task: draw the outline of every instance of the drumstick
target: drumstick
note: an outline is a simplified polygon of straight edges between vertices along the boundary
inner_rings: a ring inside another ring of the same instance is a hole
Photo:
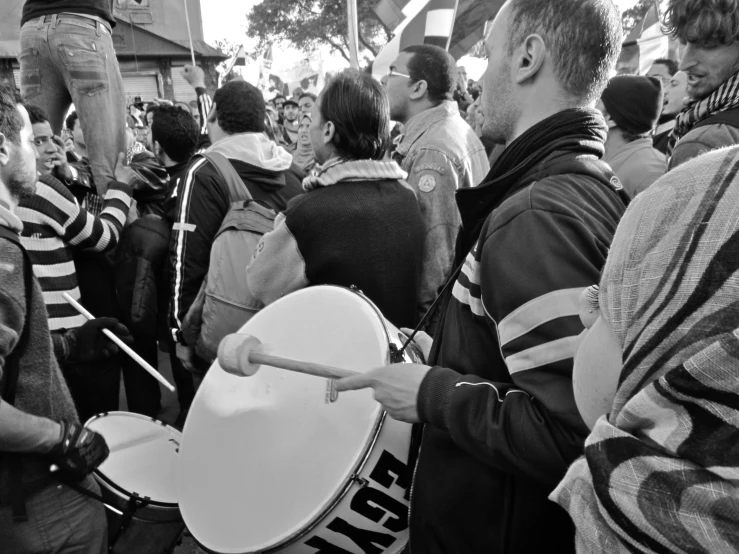
[[[261,343],[256,337],[242,334],[232,334],[225,337],[220,343],[218,351],[218,360],[222,369],[229,373],[242,376],[250,376],[257,372],[261,364],[290,371],[305,374],[331,379],[339,379],[357,374],[356,372],[326,365],[267,354],[259,350]]]
[[[102,329],[103,333],[122,350],[127,354],[152,376],[169,390],[175,393],[175,387],[168,382],[164,377],[118,337],[108,329]],[[89,312],[73,298],[68,293],[64,292],[63,296],[67,302],[71,304],[79,313],[89,320],[95,319],[93,315]]]

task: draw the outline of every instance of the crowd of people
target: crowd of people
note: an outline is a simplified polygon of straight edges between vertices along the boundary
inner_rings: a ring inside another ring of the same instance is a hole
[[[155,418],[162,408],[159,384],[103,334],[110,330],[156,368],[160,350],[168,353],[181,411],[175,425],[182,428],[198,386],[215,360],[219,342],[260,310],[293,291],[320,284],[354,287],[370,298],[389,321],[413,335],[426,363],[390,365],[337,381],[337,391],[370,388],[390,417],[413,424],[408,551],[417,554],[580,552],[738,552],[739,548],[737,429],[739,330],[739,26],[737,1],[669,0],[663,26],[681,43],[681,60],[657,59],[646,75],[614,75],[622,41],[621,18],[612,0],[508,0],[497,14],[485,40],[487,70],[478,84],[441,48],[423,44],[403,49],[380,84],[365,72],[348,70],[333,77],[320,92],[266,100],[256,86],[237,78],[209,94],[203,70],[190,65],[183,72],[198,97],[192,105],[137,101],[127,109],[112,42],[110,2],[102,0],[26,0],[22,15],[21,91],[0,85],[0,552],[102,554],[109,546],[104,506],[78,490],[100,491],[91,474],[110,453],[104,437],[84,427],[88,418],[118,409],[122,375],[129,410]],[[66,297],[83,304],[96,318],[82,316]]]

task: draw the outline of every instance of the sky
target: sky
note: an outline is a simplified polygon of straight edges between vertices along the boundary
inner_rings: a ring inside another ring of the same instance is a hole
[[[201,10],[203,21],[205,40],[211,44],[216,40],[225,38],[237,44],[243,43],[247,51],[251,51],[255,46],[255,41],[246,37],[246,15],[253,6],[262,0],[201,0]],[[331,54],[327,49],[323,55],[325,70],[337,69],[348,65],[339,54]],[[300,59],[301,53],[283,45],[279,45],[276,49],[275,60],[281,59]],[[614,0],[622,12],[634,5],[637,0]]]

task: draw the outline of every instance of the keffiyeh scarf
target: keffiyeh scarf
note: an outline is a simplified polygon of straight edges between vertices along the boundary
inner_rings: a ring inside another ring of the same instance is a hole
[[[599,418],[586,442],[584,456],[575,462],[551,497],[568,511],[576,524],[578,553],[699,553],[714,554],[739,552],[739,318],[739,147],[710,152],[670,172],[632,202],[617,230],[600,285],[599,299],[603,317],[609,322],[622,348],[624,363],[610,415]]]
[[[386,180],[403,180],[407,179],[407,173],[400,168],[397,163],[390,161],[362,160],[331,160],[322,166],[316,166],[312,174],[303,180],[303,189],[309,191],[319,187],[332,185],[340,182]]]
[[[721,112],[739,107],[739,72],[730,78],[706,98],[691,104],[677,116],[675,125],[671,134],[668,148],[671,154],[677,141],[688,133],[697,123]]]

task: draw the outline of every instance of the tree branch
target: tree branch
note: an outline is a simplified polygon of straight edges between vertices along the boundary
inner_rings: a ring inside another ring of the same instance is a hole
[[[349,57],[345,52],[343,48],[328,37],[325,37],[326,42],[333,48],[338,51],[347,62],[351,62],[350,58]]]
[[[358,27],[358,39],[361,44],[372,53],[374,57],[377,57],[378,53],[378,52],[375,47],[368,42],[364,37],[360,29]]]

